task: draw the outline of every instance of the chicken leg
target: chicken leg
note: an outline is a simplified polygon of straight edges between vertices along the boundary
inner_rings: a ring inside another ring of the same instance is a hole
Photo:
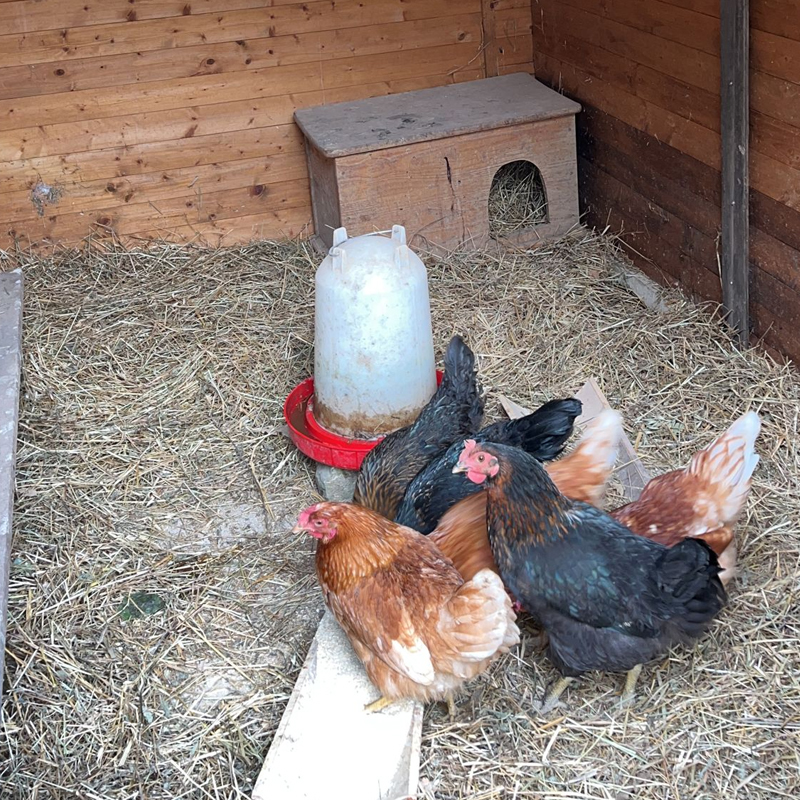
[[[539,714],[543,715],[547,714],[557,706],[560,696],[569,685],[576,680],[572,677],[562,677],[550,686],[546,692],[539,710]]]
[[[640,664],[633,667],[626,675],[625,687],[619,701],[619,706],[626,706],[632,704],[635,699],[635,690],[637,681],[642,669],[642,665]]]
[[[365,712],[370,713],[378,712],[392,704],[394,700],[381,696],[376,700],[364,706]]]

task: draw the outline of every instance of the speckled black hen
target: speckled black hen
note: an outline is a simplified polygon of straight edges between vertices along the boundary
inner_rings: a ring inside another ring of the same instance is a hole
[[[720,569],[715,554],[704,542],[688,538],[671,548],[637,535],[598,508],[563,497],[536,458],[518,449],[495,444],[476,445],[472,440],[466,444],[455,469],[466,472],[471,481],[485,482],[487,497],[487,523],[492,552],[506,587],[540,623],[549,637],[549,656],[563,677],[549,693],[542,708],[549,711],[570,680],[589,670],[629,672],[623,701],[631,701],[641,665],[665,652],[670,646],[700,637],[726,603],[726,595],[718,575]]]
[[[471,435],[479,429],[483,418],[484,403],[479,390],[473,353],[460,336],[456,335],[451,340],[445,353],[443,378],[436,392],[412,424],[386,436],[364,459],[356,483],[354,501],[381,514],[389,520],[393,519],[406,488],[419,471],[457,439]]]

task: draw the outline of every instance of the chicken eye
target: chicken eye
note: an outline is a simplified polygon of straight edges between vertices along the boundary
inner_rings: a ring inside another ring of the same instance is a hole
[[[322,520],[318,520],[320,519],[314,521],[314,525],[317,527],[321,527],[323,524]]]
[[[483,463],[485,459],[484,455],[483,454],[479,454],[477,457],[477,461],[480,463]]]

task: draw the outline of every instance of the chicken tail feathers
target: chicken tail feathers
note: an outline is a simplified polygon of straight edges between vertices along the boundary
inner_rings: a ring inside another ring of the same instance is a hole
[[[520,418],[497,423],[481,430],[481,441],[503,444],[523,449],[542,462],[554,459],[561,453],[573,431],[574,421],[581,412],[583,406],[579,400],[572,398],[549,401],[532,413]]]
[[[484,401],[479,390],[476,372],[475,357],[473,352],[465,342],[462,337],[456,334],[452,338],[446,350],[444,358],[444,374],[436,395],[446,397],[458,407],[463,415],[462,426],[465,431],[474,432],[478,430],[482,422],[484,410]]]
[[[441,631],[450,641],[458,654],[457,661],[461,662],[465,675],[474,669],[474,664],[494,657],[507,651],[519,642],[519,631],[515,622],[516,618],[501,578],[490,569],[482,569],[471,580],[463,584],[448,602],[448,614],[440,616],[440,628],[443,624],[447,630]]]
[[[751,411],[739,418],[718,438],[710,445],[693,456],[687,470],[688,474],[702,481],[713,495],[718,505],[722,522],[730,524],[736,520],[744,507],[750,489],[752,476],[760,458],[754,451],[755,441],[760,431],[760,420],[758,415]]]
[[[667,616],[685,637],[696,638],[706,631],[709,624],[726,604],[727,596],[719,576],[721,569],[716,556],[711,548],[701,540],[689,538],[666,550],[660,560],[657,578],[659,592],[667,607]]]

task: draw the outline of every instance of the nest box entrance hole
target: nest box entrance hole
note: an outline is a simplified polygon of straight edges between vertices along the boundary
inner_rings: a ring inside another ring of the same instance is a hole
[[[497,238],[549,222],[548,204],[546,190],[540,171],[535,164],[526,160],[518,160],[504,164],[498,169],[493,178],[490,190],[488,203],[489,219],[489,230],[492,238]]]

